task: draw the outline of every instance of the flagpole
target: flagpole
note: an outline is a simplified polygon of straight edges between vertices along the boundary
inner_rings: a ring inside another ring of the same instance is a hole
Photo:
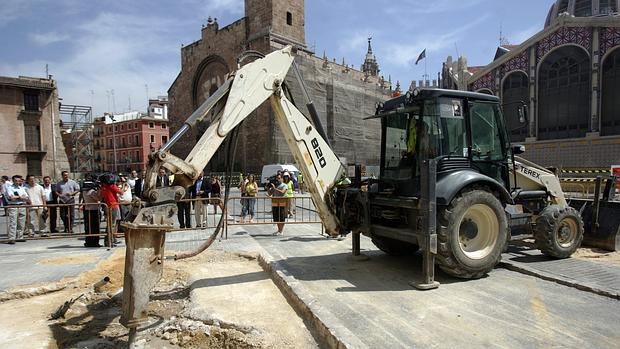
[[[428,78],[427,69],[427,61],[426,54],[424,59],[425,69],[425,80],[424,84],[426,87],[426,80],[428,80],[429,76]],[[430,83],[429,84],[430,86]]]

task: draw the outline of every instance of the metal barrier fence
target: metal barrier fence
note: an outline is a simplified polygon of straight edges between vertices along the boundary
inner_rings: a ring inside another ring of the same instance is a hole
[[[109,207],[104,203],[76,203],[71,204],[23,205],[11,205],[2,207],[6,215],[1,218],[5,221],[0,224],[0,243],[6,243],[12,241],[47,239],[94,237],[106,237],[110,248],[113,242],[112,236],[114,231]],[[62,227],[62,232],[58,228]]]
[[[323,233],[323,226],[322,221],[310,196],[299,196],[291,198],[273,198],[266,196],[258,196],[256,197],[229,197],[226,207],[228,216],[232,218],[232,222],[226,222],[225,227],[225,238],[228,238],[228,226],[253,225],[275,224],[273,217],[272,208],[277,205],[283,205],[285,212],[285,224],[308,224],[317,223],[321,224],[321,233]]]

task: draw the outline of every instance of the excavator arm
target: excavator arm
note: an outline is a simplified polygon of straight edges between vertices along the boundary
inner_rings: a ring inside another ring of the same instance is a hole
[[[130,342],[135,338],[136,328],[147,319],[148,294],[161,277],[163,270],[165,234],[172,229],[177,210],[176,202],[184,196],[187,188],[191,186],[218,149],[235,128],[257,108],[269,99],[278,124],[299,167],[304,173],[305,183],[327,232],[333,236],[339,235],[341,228],[332,203],[332,191],[344,173],[344,167],[320,133],[321,127],[312,123],[284,96],[282,85],[289,69],[294,63],[293,49],[289,46],[246,65],[229,76],[225,83],[194,112],[163,148],[150,154],[143,192],[144,202],[136,200],[122,225],[125,230],[126,255],[125,264],[122,323],[130,329]],[[207,117],[210,125],[185,159],[172,155],[169,150],[181,137]],[[175,174],[173,187],[156,187],[157,173],[163,167]],[[203,245],[205,249],[214,241],[218,229]],[[195,255],[202,250],[184,256]]]
[[[177,200],[184,194],[184,189],[192,184],[224,141],[240,123],[269,98],[278,124],[295,159],[298,166],[303,172],[309,192],[328,233],[333,236],[339,235],[339,224],[331,204],[330,195],[331,191],[344,172],[344,168],[335,154],[311,122],[283,95],[282,84],[294,59],[292,48],[288,46],[242,67],[230,76],[225,83],[192,114],[180,129],[171,138],[164,148],[151,154],[145,182],[144,195],[147,209],[163,204],[171,204],[173,199]],[[176,141],[199,122],[210,116],[211,124],[185,159],[174,156],[169,151]],[[161,166],[176,174],[172,189],[155,187],[158,170]],[[156,223],[169,226],[173,223],[169,218],[166,223],[161,219],[146,219],[144,214],[136,213],[134,223],[141,225],[147,224],[152,226]],[[167,212],[175,209],[171,206]]]

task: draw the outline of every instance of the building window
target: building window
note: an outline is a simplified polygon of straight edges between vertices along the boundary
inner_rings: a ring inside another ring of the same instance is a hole
[[[108,140],[108,147],[109,149],[113,148],[113,141],[110,137]]]
[[[149,128],[154,128],[155,126],[153,122],[149,122]]]
[[[616,0],[600,0],[599,11],[600,14],[609,14],[617,12],[617,7]]]
[[[120,126],[120,130],[124,130],[124,125],[121,124]]]
[[[163,135],[162,138],[162,145],[166,143],[167,143],[168,139],[168,136]]]
[[[134,145],[136,146],[140,146],[139,138],[138,135],[135,135],[134,138],[134,143],[135,143]]]
[[[111,133],[112,133],[112,128],[110,125],[108,128],[108,132]]]
[[[134,123],[134,129],[138,129],[138,124],[136,123]]]
[[[558,14],[560,14],[568,11],[569,0],[561,0],[558,9]]]
[[[154,135],[150,135],[150,143],[154,143],[155,141],[155,136]]]
[[[286,16],[286,21],[288,25],[292,25],[293,20],[292,13],[287,11]]]
[[[135,161],[133,162],[137,162],[136,163],[141,161],[140,157],[140,153],[139,151],[135,151]]]
[[[580,47],[570,45],[561,47],[553,51],[541,62],[539,70],[538,95],[538,133],[537,138],[541,140],[584,137],[589,128],[591,91],[590,86],[591,75],[590,66],[590,59],[587,53]]]
[[[620,135],[620,98],[617,97],[620,95],[620,48],[617,48],[608,55],[605,59],[602,66],[602,81],[601,114],[601,135]]]
[[[164,123],[162,123],[161,127],[162,129],[166,129],[167,127],[168,126]]]
[[[125,137],[121,137],[121,147],[124,148],[126,147],[126,141]]]
[[[41,146],[40,128],[39,125],[24,125],[25,137],[25,146],[26,150],[32,150],[36,151],[40,150]]]
[[[28,91],[24,93],[24,109],[27,111],[39,111],[39,96],[38,92]]]
[[[512,141],[517,142],[524,141],[527,136],[528,130],[527,126],[520,123],[518,110],[522,106],[521,102],[527,103],[529,99],[529,89],[528,78],[526,74],[520,71],[516,71],[509,74],[505,79],[502,88],[502,103],[504,106],[503,110],[506,126]]]
[[[592,1],[590,0],[577,0],[575,1],[574,10],[574,16],[577,17],[588,17],[592,15]]]
[[[32,157],[28,156],[26,160],[27,164],[27,174],[37,176],[41,176],[42,174],[42,162],[40,158],[36,157]]]

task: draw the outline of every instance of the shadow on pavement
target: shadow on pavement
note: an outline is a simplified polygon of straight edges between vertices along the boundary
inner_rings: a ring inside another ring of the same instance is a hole
[[[305,257],[290,257],[279,261],[288,274],[301,281],[339,280],[352,286],[336,287],[337,292],[401,291],[416,290],[409,282],[419,282],[423,280],[422,265],[422,255],[418,253],[410,256],[397,257],[387,255],[379,251],[367,251],[361,253],[371,258],[366,261],[354,261],[349,253],[342,253],[329,255]],[[436,268],[435,280],[445,284],[464,282],[469,280],[455,278],[448,275]]]
[[[262,271],[258,272],[254,272],[231,276],[202,279],[194,281],[189,289],[217,286],[236,284],[252,282],[264,280],[268,279],[268,276],[265,272]]]
[[[96,303],[87,305],[87,311],[79,316],[63,321],[56,321],[49,325],[50,329],[59,348],[65,348],[72,347],[76,344],[88,339],[99,338],[101,333],[106,330],[109,324],[113,322],[116,317],[120,316],[120,306],[114,306],[110,300],[103,300]]]

